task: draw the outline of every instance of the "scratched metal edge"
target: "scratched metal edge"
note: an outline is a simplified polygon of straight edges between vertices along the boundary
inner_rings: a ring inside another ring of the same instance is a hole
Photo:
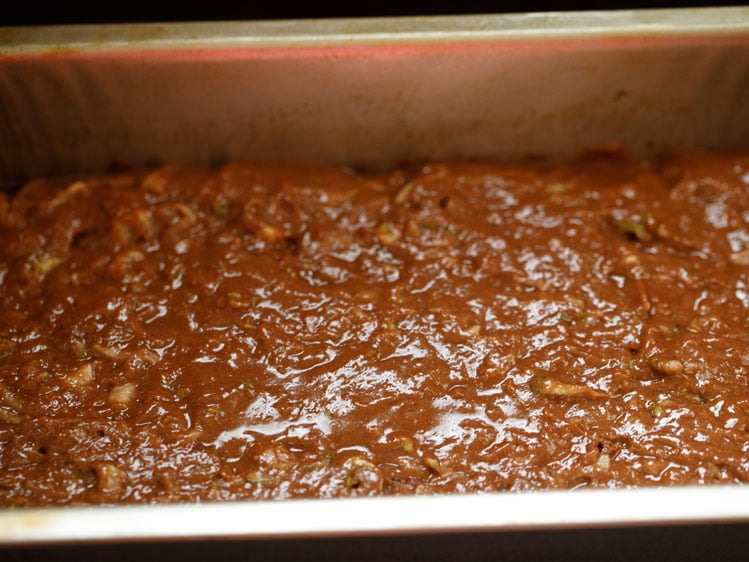
[[[572,12],[545,12],[521,14],[511,14],[310,20],[125,24],[16,27],[0,27],[0,57],[69,53],[101,53],[151,50],[210,49],[353,45],[452,42],[468,41],[472,42],[608,37],[665,37],[675,35],[725,35],[749,33],[749,7],[728,7],[724,8],[698,8]]]
[[[654,488],[581,490],[429,496],[413,496],[193,504],[8,509],[0,511],[0,546],[94,542],[171,541],[217,539],[286,539],[308,537],[329,537],[442,533],[527,531],[655,525],[687,525],[749,522],[749,487],[732,485]]]

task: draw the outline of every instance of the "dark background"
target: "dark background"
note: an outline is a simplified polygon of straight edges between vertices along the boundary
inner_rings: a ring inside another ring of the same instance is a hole
[[[319,539],[236,541],[211,541],[171,543],[94,544],[3,549],[0,545],[0,560],[6,562],[229,562],[234,560],[248,562],[530,562],[538,561],[571,562],[599,561],[604,562],[746,562],[748,524],[669,527],[654,526],[630,528],[558,530],[545,532],[470,533],[384,537],[358,537]]]
[[[49,4],[25,0],[6,0],[0,11],[0,25],[28,25],[76,23],[218,20],[358,17],[409,15],[468,14],[568,10],[587,10],[739,5],[747,3],[742,1],[676,0],[641,1],[561,0],[543,0],[534,2],[470,0],[399,0],[361,1],[351,0],[282,0],[255,2],[248,0],[184,0],[173,3],[137,0],[100,0],[96,2],[77,0],[59,0]]]

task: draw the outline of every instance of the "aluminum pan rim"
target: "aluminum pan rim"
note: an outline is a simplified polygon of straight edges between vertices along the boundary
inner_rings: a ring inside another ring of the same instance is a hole
[[[730,7],[726,8],[707,8],[570,12],[553,12],[495,15],[457,16],[232,22],[171,23],[51,26],[0,28],[0,58],[46,54],[97,53],[125,51],[230,48],[294,47],[322,45],[334,45],[479,41],[613,37],[652,37],[745,34],[749,33],[749,7]]]
[[[0,544],[64,543],[86,541],[137,541],[233,538],[250,539],[409,534],[481,531],[487,532],[576,528],[749,522],[749,487],[737,486],[580,490],[428,496],[412,496],[192,504],[97,507],[61,507],[34,509],[19,508],[0,511]]]

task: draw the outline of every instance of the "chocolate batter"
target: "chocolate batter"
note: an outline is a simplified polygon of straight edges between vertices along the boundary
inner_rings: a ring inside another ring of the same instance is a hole
[[[749,481],[749,156],[690,153],[647,165],[615,150],[602,150],[561,166],[505,166],[468,163],[430,163],[372,176],[315,164],[229,164],[215,170],[173,167],[62,180],[35,180],[0,202],[0,505],[131,503],[744,482]]]

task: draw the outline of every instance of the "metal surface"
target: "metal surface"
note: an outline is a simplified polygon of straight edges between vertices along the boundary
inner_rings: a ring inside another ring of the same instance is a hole
[[[671,148],[749,146],[749,104],[744,103],[749,89],[749,8],[695,10],[274,23],[145,25],[0,30],[0,181],[9,185],[34,175],[100,170],[112,164],[142,165],[160,161],[212,162],[232,158],[307,158],[358,166],[383,166],[407,159],[466,157],[481,158],[521,158],[528,155],[564,156],[585,147],[620,141],[637,154]]]
[[[200,504],[77,508],[54,508],[0,511],[0,542],[13,543],[222,538],[290,538],[382,534],[488,531],[506,531],[656,524],[689,524],[749,522],[749,487],[682,487],[627,490],[586,490],[526,493],[505,493],[438,496],[398,497]]]
[[[459,157],[482,158],[520,158],[528,155],[563,156],[589,146],[618,142],[641,155],[672,148],[749,146],[749,8],[372,20],[0,29],[0,183],[10,186],[34,175],[97,171],[113,164],[142,165],[160,161],[208,162],[230,158],[310,158],[357,166],[380,166],[406,159]],[[482,495],[97,508],[16,509],[0,511],[0,544],[234,537],[250,538],[552,529],[653,524],[749,523],[749,486],[496,494]]]

